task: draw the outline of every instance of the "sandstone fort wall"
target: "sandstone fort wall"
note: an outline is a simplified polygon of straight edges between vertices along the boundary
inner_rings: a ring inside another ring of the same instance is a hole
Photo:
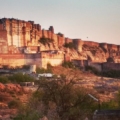
[[[20,66],[26,64],[37,64],[42,67],[46,67],[47,63],[49,63],[53,65],[57,65],[62,63],[64,60],[69,61],[73,60],[71,59],[83,60],[82,57],[85,60],[91,60],[91,62],[100,62],[98,63],[106,62],[108,58],[112,57],[114,62],[120,62],[120,46],[118,45],[104,43],[100,43],[89,41],[84,41],[80,39],[75,39],[65,38],[65,36],[61,33],[56,34],[55,35],[53,26],[50,26],[48,30],[41,29],[41,25],[33,23],[35,22],[33,21],[28,21],[20,20],[12,18],[10,19],[6,18],[2,18],[1,20],[0,18],[0,64],[14,66]],[[53,42],[45,45],[39,42],[40,38],[44,38],[42,37],[46,38],[53,39]],[[75,47],[74,51],[69,49],[70,48],[65,48],[62,46],[66,43],[73,43]],[[108,64],[104,65],[105,69],[107,69],[108,65],[112,66],[113,65],[109,63],[109,65]],[[55,50],[60,51],[58,50],[62,50],[63,54],[58,54],[60,53],[55,51]],[[45,53],[41,52],[44,51],[50,51]]]

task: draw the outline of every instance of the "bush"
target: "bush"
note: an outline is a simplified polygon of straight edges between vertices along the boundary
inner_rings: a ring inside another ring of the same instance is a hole
[[[36,73],[52,73],[51,65],[50,67],[49,64],[47,69],[37,67],[36,69]]]
[[[47,65],[47,71],[50,73],[52,73],[52,66],[49,62]]]
[[[115,100],[111,100],[107,102],[102,102],[101,105],[101,109],[105,110],[108,109],[108,110],[111,109],[120,109],[118,108],[118,104]]]
[[[27,104],[21,104],[21,106],[19,107],[17,116],[12,119],[14,120],[40,120],[41,116],[42,117],[40,109],[38,109],[39,104],[37,102],[34,98],[32,99],[30,99]]]
[[[74,46],[73,42],[69,42],[71,43],[65,43],[64,47],[72,49],[75,49],[75,44]]]
[[[9,102],[8,105],[9,108],[19,108],[21,104],[20,101],[17,100],[13,100]]]
[[[49,81],[45,80],[41,80],[39,83],[39,89],[34,94],[34,98],[36,98],[44,104],[45,107],[46,105],[46,115],[50,109],[52,105],[52,109],[54,104],[54,110],[57,114],[61,120],[75,120],[82,119],[91,114],[91,112],[95,110],[96,108],[96,104],[94,104],[94,102],[88,95],[87,90],[84,89],[79,87],[74,86],[74,82],[72,81],[69,82],[64,78],[58,81],[53,80]]]
[[[11,76],[9,76],[9,80],[11,80],[11,82],[17,82],[15,83],[26,82],[33,82],[34,80],[35,79],[30,76],[26,74],[18,73],[17,73]]]
[[[94,67],[90,66],[86,66],[85,69],[87,71],[89,71],[95,74],[99,75],[99,71]]]
[[[8,77],[4,76],[0,76],[0,82],[4,84],[11,82],[10,81],[9,82]]]
[[[46,45],[48,45],[54,41],[53,39],[48,39],[50,38],[41,37],[43,38],[40,38],[39,42],[44,45],[48,44]]]
[[[68,61],[66,63],[65,61],[62,65],[63,67],[70,68],[75,68],[75,66],[72,62]]]
[[[12,119],[15,120],[40,120],[40,115],[34,111],[30,111],[32,112],[24,114],[19,114],[14,118]]]

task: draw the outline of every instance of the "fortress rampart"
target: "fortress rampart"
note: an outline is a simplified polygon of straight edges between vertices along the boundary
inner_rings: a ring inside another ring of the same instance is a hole
[[[4,18],[0,19],[0,45],[2,41],[2,43],[3,43],[3,42],[7,44],[7,46],[14,46],[18,47],[31,46],[40,46],[40,42],[39,44],[38,40],[43,37],[46,38],[53,39],[54,41],[53,43],[56,49],[59,46],[63,46],[63,45],[65,42],[64,35],[55,34],[54,31],[54,29],[51,25],[50,28],[47,30],[41,30],[41,26],[38,24],[34,24],[34,22],[33,21],[29,21],[19,20],[13,18],[11,19]],[[8,53],[10,52],[8,51],[7,51]],[[3,44],[1,44],[3,45],[5,44]]]
[[[1,48],[3,46],[9,47],[10,46],[22,47],[29,46],[29,48],[35,46],[41,46],[38,40],[43,37],[46,38],[53,39],[53,43],[54,49],[56,49],[63,46],[66,42],[67,43],[73,42],[76,48],[79,52],[82,52],[82,49],[83,45],[100,47],[107,51],[112,50],[112,51],[116,51],[120,50],[120,46],[111,44],[104,43],[100,43],[89,41],[84,41],[80,39],[75,39],[65,38],[63,34],[60,33],[56,34],[55,35],[53,26],[50,26],[48,30],[41,30],[41,25],[33,23],[35,22],[33,21],[28,21],[20,20],[12,18],[10,19],[6,18],[2,18],[1,20],[0,18],[0,44]],[[9,49],[7,47],[6,50],[1,50],[6,48],[2,48],[0,51],[0,53],[4,52],[5,53],[9,53]],[[43,50],[45,50],[44,48]]]
[[[119,63],[120,61],[120,45],[117,45],[105,43],[100,43],[89,41],[84,41],[80,39],[71,39],[64,36],[64,34],[60,33],[55,34],[54,29],[53,25],[49,27],[48,30],[41,29],[41,25],[33,23],[35,22],[33,21],[28,21],[20,20],[12,18],[3,18],[1,19],[0,20],[0,64],[3,65],[16,66],[20,66],[26,64],[37,64],[41,67],[46,67],[47,63],[51,63],[53,65],[57,65],[61,64],[64,60],[73,60],[71,59],[81,60],[83,57],[85,61],[86,60],[93,62],[97,62],[99,63],[106,62],[108,58],[113,58],[113,62]],[[51,43],[43,44],[39,42],[40,38],[52,39],[54,41]],[[68,47],[67,50],[64,46],[65,43],[73,43],[74,47],[71,51]],[[65,52],[68,51],[70,52]]]
[[[91,41],[84,41],[84,45],[90,46],[94,46],[98,47],[99,45],[99,43]]]
[[[40,54],[0,54],[0,65],[6,65],[10,67],[13,67],[25,65],[37,64],[34,62],[38,61],[36,62],[40,64],[41,59],[40,58]]]

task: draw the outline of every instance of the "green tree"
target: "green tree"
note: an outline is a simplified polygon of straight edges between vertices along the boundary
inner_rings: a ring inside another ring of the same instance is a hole
[[[53,107],[54,105],[54,110],[58,115],[60,120],[81,120],[85,118],[86,116],[90,116],[91,112],[96,109],[96,105],[94,101],[88,96],[88,94],[87,90],[76,86],[73,81],[68,82],[64,77],[64,79],[58,80],[52,80],[50,81],[43,79],[39,81],[39,85],[38,89],[34,94],[33,96],[43,103],[46,107],[45,112],[47,114],[51,107],[51,106]]]
[[[31,105],[31,103],[29,100],[28,104],[24,105],[23,105],[19,108],[18,113],[13,119],[14,120],[38,120],[42,117],[38,110],[37,111],[35,107],[34,109],[35,105],[33,108],[32,104],[33,106],[33,101]]]
[[[0,82],[4,84],[11,82],[10,81],[9,82],[8,77],[4,76],[0,76]]]
[[[52,73],[52,70],[50,66],[46,69],[37,67],[36,69],[36,73]]]
[[[11,82],[17,82],[15,83],[26,82],[33,82],[34,80],[34,78],[26,74],[20,73],[15,73],[17,74],[13,74],[12,76],[9,76],[9,80],[11,80]]]
[[[64,61],[66,62],[63,62],[62,66],[68,68],[75,68],[75,66],[72,62],[68,61]]]

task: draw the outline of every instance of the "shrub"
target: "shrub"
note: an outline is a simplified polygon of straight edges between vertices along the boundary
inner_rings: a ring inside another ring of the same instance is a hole
[[[19,114],[14,118],[12,119],[15,120],[40,120],[40,116],[37,112],[33,111],[32,111],[29,113],[26,112],[26,114]]]
[[[75,66],[72,62],[68,61],[67,61],[63,63],[62,66],[68,68],[75,68]]]
[[[49,68],[46,69],[37,67],[36,69],[36,73],[52,73],[52,68],[51,70],[52,66],[48,65],[47,67]]]
[[[115,100],[111,100],[107,102],[102,102],[101,105],[101,109],[105,110],[104,109],[106,110],[107,109],[118,109],[118,106],[116,101]]]
[[[52,66],[49,62],[47,65],[47,69],[48,73],[52,73]]]
[[[89,71],[93,73],[98,75],[99,73],[99,71],[94,67],[90,66],[86,66],[85,69],[87,71]]]
[[[43,73],[47,70],[46,69],[37,67],[36,69],[36,73]]]
[[[41,111],[37,109],[37,105],[38,107],[39,105],[33,98],[32,100],[30,99],[27,104],[21,104],[21,105],[18,110],[18,114],[16,115],[17,116],[12,119],[15,120],[40,120],[40,119],[42,116],[40,112]]]
[[[72,49],[75,49],[75,44],[74,46],[73,42],[69,42],[71,43],[65,43],[64,47]]]
[[[15,73],[17,74],[13,74],[12,76],[9,76],[9,80],[12,80],[10,81],[18,83],[23,82],[33,82],[34,80],[34,78],[26,74],[19,73]]]
[[[57,81],[53,80],[49,81],[45,80],[41,80],[39,83],[39,89],[34,94],[34,98],[38,98],[38,101],[41,101],[46,107],[46,115],[49,109],[50,111],[51,105],[53,108],[53,104],[55,106],[54,109],[58,115],[61,120],[76,120],[85,118],[89,113],[90,116],[90,113],[96,109],[94,102],[88,95],[87,92],[88,91],[84,89],[79,87],[75,87],[73,81],[68,82],[65,78],[64,78]]]
[[[9,102],[8,105],[9,108],[19,108],[21,104],[21,102],[17,100],[13,100]]]
[[[40,38],[39,42],[44,45],[48,44],[46,45],[48,45],[53,42],[53,39],[48,39],[50,38],[41,37],[43,38]]]
[[[9,82],[8,77],[4,76],[0,76],[0,82],[4,84],[11,82],[10,81]]]

